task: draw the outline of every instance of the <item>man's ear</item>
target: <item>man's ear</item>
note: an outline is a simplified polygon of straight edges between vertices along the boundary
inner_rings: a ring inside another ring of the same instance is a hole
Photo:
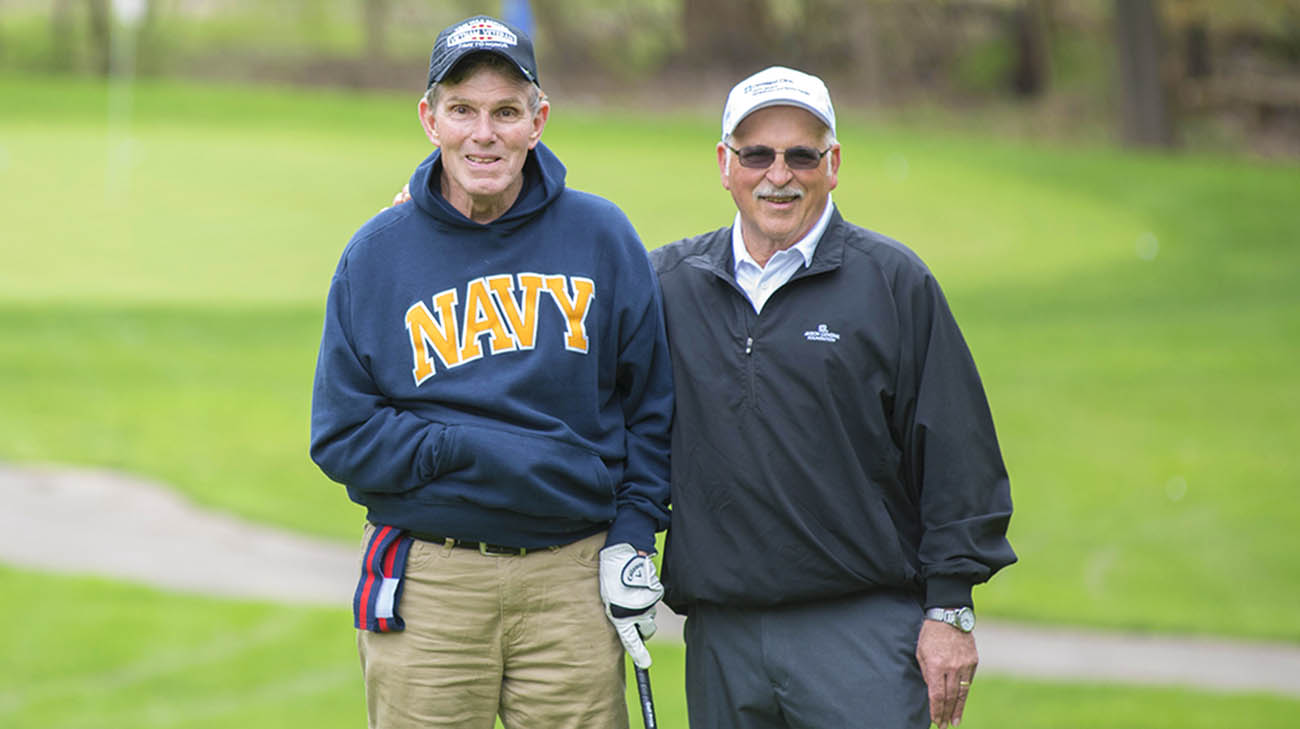
[[[548,100],[543,99],[540,104],[538,111],[532,120],[533,129],[530,135],[529,149],[533,149],[540,140],[546,124],[549,118],[550,105]]]
[[[840,167],[841,159],[841,148],[839,142],[833,144],[832,148],[829,154],[828,170],[829,182],[829,189],[833,190],[837,187],[838,181],[838,171]]]
[[[729,165],[730,161],[729,156],[730,152],[725,143],[719,142],[716,147],[717,159],[722,186],[726,189],[730,190],[729,171]]]
[[[434,110],[429,104],[426,98],[422,97],[417,106],[417,112],[422,126],[428,139],[436,146],[441,146],[436,126]]]

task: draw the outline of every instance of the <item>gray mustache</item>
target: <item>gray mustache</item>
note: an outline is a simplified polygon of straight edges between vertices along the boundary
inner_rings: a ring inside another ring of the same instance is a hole
[[[769,185],[763,185],[755,189],[753,193],[755,198],[770,197],[789,197],[802,198],[805,193],[801,189],[790,186],[776,187]]]

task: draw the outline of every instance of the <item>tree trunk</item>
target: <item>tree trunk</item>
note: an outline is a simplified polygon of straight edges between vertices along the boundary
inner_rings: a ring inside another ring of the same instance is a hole
[[[1184,73],[1188,78],[1200,80],[1209,78],[1212,74],[1212,57],[1209,30],[1204,20],[1199,19],[1189,23],[1185,31],[1184,40],[1184,50],[1185,54]]]
[[[94,71],[99,74],[106,77],[112,72],[112,49],[111,45],[112,19],[107,0],[86,0],[89,13],[89,41],[92,53],[92,60]]]
[[[1161,25],[1156,0],[1115,0],[1115,29],[1119,59],[1121,98],[1121,136],[1125,143],[1137,146],[1173,147],[1176,140],[1169,93],[1163,77],[1161,65],[1162,52]]]
[[[74,49],[75,31],[72,9],[72,0],[53,0],[51,14],[52,57],[51,66],[58,70],[70,70],[76,66]]]
[[[1047,13],[1043,0],[1022,0],[1019,6],[1013,10],[1011,15],[1012,31],[1016,53],[1010,81],[1011,89],[1017,96],[1029,98],[1041,96],[1046,90],[1049,82],[1050,72]]]
[[[849,32],[851,40],[849,45],[851,77],[858,93],[859,98],[864,97],[872,104],[879,104],[886,99],[888,93],[878,40],[879,36],[879,9],[870,3],[863,2],[850,12],[848,19]]]
[[[363,15],[365,31],[365,52],[368,59],[379,60],[384,57],[387,40],[387,29],[389,17],[389,0],[363,0]]]

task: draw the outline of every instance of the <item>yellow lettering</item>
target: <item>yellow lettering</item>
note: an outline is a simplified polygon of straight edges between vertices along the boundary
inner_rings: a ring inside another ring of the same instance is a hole
[[[565,276],[561,275],[545,276],[545,286],[566,318],[566,350],[584,353],[588,352],[588,340],[585,327],[585,321],[594,292],[594,283],[591,279],[574,276],[570,280],[574,294],[570,299]]]
[[[417,302],[408,309],[405,316],[406,327],[410,336],[414,363],[413,374],[417,386],[435,374],[434,363],[429,352],[429,346],[433,346],[434,352],[446,367],[453,367],[461,363],[457,347],[458,338],[455,310],[457,295],[453,288],[433,296],[433,302],[440,314],[436,320],[429,308],[422,302]]]
[[[514,287],[511,275],[498,275],[487,278],[487,282],[497,303],[507,320],[514,339],[515,346],[522,351],[534,349],[537,318],[537,306],[543,281],[539,274],[522,273],[517,276],[522,294],[522,312],[513,295]]]
[[[506,330],[496,306],[494,304],[484,279],[480,278],[469,282],[467,286],[467,298],[464,314],[464,342],[460,352],[461,362],[467,362],[483,357],[483,352],[478,340],[483,334],[491,333],[490,347],[493,354],[514,349],[514,340]]]
[[[484,357],[482,337],[490,334],[488,346],[492,354],[518,350],[532,350],[535,346],[539,315],[538,311],[541,292],[546,290],[566,321],[565,346],[568,351],[587,353],[589,349],[586,321],[595,293],[595,283],[589,278],[521,273],[516,275],[502,274],[475,279],[467,283],[463,319],[458,316],[458,294],[454,288],[435,294],[432,309],[421,301],[411,305],[405,313],[405,323],[412,348],[413,366],[412,373],[417,386],[436,374],[436,361],[440,361],[444,370]]]

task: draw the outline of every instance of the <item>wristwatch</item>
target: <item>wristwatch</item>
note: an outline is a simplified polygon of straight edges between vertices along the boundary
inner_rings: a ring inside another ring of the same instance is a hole
[[[955,609],[936,608],[929,608],[925,613],[925,618],[948,624],[966,633],[970,632],[974,629],[976,621],[974,611],[969,607],[963,607]]]

